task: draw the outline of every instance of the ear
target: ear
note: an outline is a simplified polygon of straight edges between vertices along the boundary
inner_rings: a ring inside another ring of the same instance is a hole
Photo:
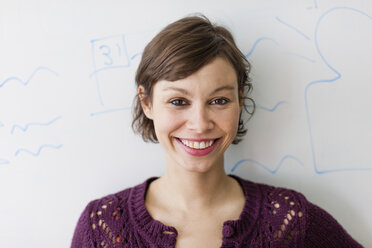
[[[144,87],[141,84],[138,88],[138,96],[140,100],[142,108],[143,111],[147,118],[152,120],[153,119],[152,112],[152,107],[151,102],[148,96],[145,91]]]

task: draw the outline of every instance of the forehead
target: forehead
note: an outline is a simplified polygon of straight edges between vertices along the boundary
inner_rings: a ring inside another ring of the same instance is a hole
[[[159,90],[163,91],[177,87],[178,88],[195,89],[200,89],[204,91],[213,91],[214,89],[223,87],[236,89],[238,88],[237,77],[236,72],[232,65],[226,60],[218,56],[216,59],[204,66],[200,69],[194,73],[183,79],[178,80],[174,81],[161,80],[154,85],[154,90]]]

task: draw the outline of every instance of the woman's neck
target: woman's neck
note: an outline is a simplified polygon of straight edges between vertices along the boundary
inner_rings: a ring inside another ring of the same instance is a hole
[[[165,173],[162,177],[150,184],[150,186],[146,200],[147,202],[163,209],[165,208],[186,213],[207,210],[223,205],[228,200],[232,197],[241,196],[243,195],[239,185],[234,179],[226,175],[223,167],[219,168],[217,167],[212,170],[204,173],[188,171],[182,169],[172,169],[172,167],[168,167]]]

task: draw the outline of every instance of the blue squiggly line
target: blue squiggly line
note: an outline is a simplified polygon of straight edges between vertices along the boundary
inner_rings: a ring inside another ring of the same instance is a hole
[[[310,37],[309,37],[301,31],[292,25],[289,24],[285,22],[278,17],[275,18],[279,23],[283,24],[296,32],[305,38],[305,39],[310,40]]]
[[[271,169],[266,165],[253,159],[243,159],[239,161],[235,164],[231,170],[231,172],[233,172],[242,164],[246,162],[249,162],[259,166],[266,170],[268,172],[272,174],[276,174],[278,172],[282,165],[285,160],[290,159],[294,160],[300,164],[302,166],[304,166],[303,162],[298,158],[294,156],[290,155],[285,155],[287,156],[282,157],[278,164],[277,165],[273,170]]]
[[[315,28],[314,37],[315,46],[318,53],[320,57],[325,64],[329,69],[335,73],[335,77],[328,79],[324,79],[313,81],[307,84],[305,88],[304,99],[305,97],[305,107],[309,132],[313,163],[314,171],[318,174],[323,174],[335,172],[353,171],[372,170],[372,168],[343,168],[327,170],[319,170],[316,159],[315,149],[312,130],[310,114],[309,109],[308,96],[308,92],[311,87],[318,84],[322,84],[333,83],[338,80],[342,77],[340,73],[332,66],[329,63],[325,58],[319,47],[318,36],[318,32],[320,24],[324,17],[337,10],[350,10],[356,12],[365,16],[372,20],[371,16],[357,9],[346,7],[336,7],[331,9],[330,9],[323,13],[318,20]]]
[[[290,52],[285,52],[288,54],[292,56],[294,56],[308,61],[312,63],[316,63],[316,61],[312,59],[302,55]]]
[[[17,128],[23,131],[24,132],[26,132],[29,127],[34,126],[48,126],[52,124],[56,121],[62,118],[63,117],[59,116],[46,123],[28,123],[23,127],[19,125],[13,125],[12,129],[11,130],[11,134],[13,134],[16,128]]]
[[[18,77],[10,77],[6,79],[1,83],[0,84],[0,88],[1,88],[6,84],[12,81],[15,81],[20,83],[25,86],[27,86],[35,75],[36,75],[36,73],[42,70],[44,70],[48,71],[56,76],[58,76],[60,75],[56,72],[47,67],[41,66],[40,66],[36,68],[26,81],[24,81]]]
[[[249,52],[245,55],[246,58],[250,57],[255,50],[257,45],[261,42],[264,41],[268,41],[266,40],[274,42],[277,45],[279,45],[278,42],[271,38],[267,37],[262,37],[258,39],[254,42],[254,43],[252,47]]]
[[[285,101],[281,101],[277,103],[274,107],[270,108],[265,107],[260,105],[256,105],[257,108],[263,110],[267,111],[272,112],[276,111],[279,106],[283,104],[287,104],[287,102]]]
[[[11,162],[8,160],[0,158],[0,165],[3,164],[8,164]]]
[[[132,108],[130,107],[126,107],[122,108],[117,108],[105,110],[97,112],[91,113],[90,116],[93,117],[99,115],[106,114],[114,112],[124,111],[129,110]]]
[[[131,59],[132,60],[138,56],[142,55],[142,52],[138,53],[137,53],[132,56]]]
[[[40,155],[41,151],[46,148],[56,149],[60,149],[62,146],[62,144],[58,145],[44,144],[42,145],[41,145],[36,153],[26,149],[22,148],[18,149],[15,153],[15,156],[17,156],[22,152],[27,153],[31,155],[36,157]]]

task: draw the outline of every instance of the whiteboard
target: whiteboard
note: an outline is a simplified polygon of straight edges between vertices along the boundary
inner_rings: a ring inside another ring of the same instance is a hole
[[[250,180],[294,189],[303,193],[308,199],[331,213],[351,235],[365,246],[372,247],[371,181],[372,177],[372,134],[371,130],[372,84],[372,1],[363,0],[287,0],[213,1],[30,1],[0,0],[0,221],[0,247],[69,247],[77,219],[89,201],[140,183],[151,176],[160,176],[164,170],[165,159],[160,145],[145,143],[131,132],[131,107],[135,93],[134,76],[143,48],[150,39],[166,25],[191,13],[200,12],[219,24],[227,26],[235,36],[237,44],[252,64],[253,97],[257,104],[257,111],[248,124],[248,133],[241,144],[230,147],[226,154],[226,171]]]

